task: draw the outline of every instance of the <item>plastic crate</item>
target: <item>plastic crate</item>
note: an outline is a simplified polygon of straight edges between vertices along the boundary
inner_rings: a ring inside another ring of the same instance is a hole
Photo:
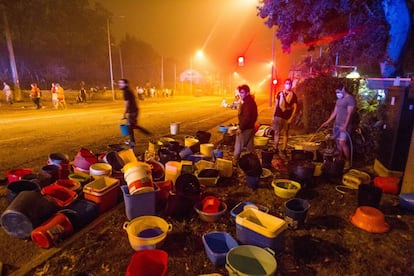
[[[243,211],[236,216],[236,232],[237,240],[243,244],[254,245],[264,248],[268,247],[274,250],[277,254],[283,252],[284,245],[283,238],[284,230],[287,230],[287,225],[284,220],[271,215],[256,209],[248,208]]]
[[[219,171],[219,176],[222,177],[232,177],[233,173],[233,164],[231,160],[227,160],[222,158],[217,158],[215,162],[216,166],[216,167]]]
[[[102,213],[112,208],[117,204],[118,198],[119,180],[111,177],[104,176],[93,181],[85,185],[83,189],[84,197],[87,200],[94,202],[98,205],[99,209],[99,213]]]

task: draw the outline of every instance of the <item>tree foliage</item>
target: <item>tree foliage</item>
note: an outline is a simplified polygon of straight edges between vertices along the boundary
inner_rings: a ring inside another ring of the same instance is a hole
[[[47,81],[56,81],[63,82],[73,80],[86,80],[91,82],[101,78],[101,69],[105,64],[105,59],[101,59],[107,50],[106,45],[106,22],[109,12],[99,5],[91,6],[88,0],[39,0],[35,1],[25,0],[17,0],[11,1],[3,0],[0,5],[2,14],[6,14],[12,38],[13,46],[21,83],[26,84],[35,81],[41,84]],[[6,42],[2,38],[0,42],[2,59],[8,60],[8,53],[4,46]],[[4,33],[4,24],[0,24],[1,32]]]
[[[381,0],[362,1],[352,0],[263,0],[258,8],[258,13],[269,27],[277,26],[276,36],[281,42],[283,50],[289,52],[293,43],[305,43],[311,51],[317,45],[325,45],[327,50],[325,55],[320,56],[324,61],[315,61],[329,68],[335,64],[336,57],[338,53],[342,64],[355,65],[355,64],[376,65],[387,58],[386,49],[389,38],[388,32],[389,26],[384,16]]]

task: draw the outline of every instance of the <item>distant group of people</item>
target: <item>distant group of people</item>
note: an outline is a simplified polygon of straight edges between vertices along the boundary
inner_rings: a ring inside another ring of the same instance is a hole
[[[136,90],[137,94],[139,100],[144,100],[147,96],[147,98],[162,97],[168,97],[173,96],[173,90],[167,88],[159,90],[157,90],[154,86],[145,88],[141,86],[136,86]]]
[[[66,109],[67,105],[65,97],[65,91],[63,87],[58,83],[52,83],[50,91],[51,95],[52,107],[54,109]],[[31,89],[29,93],[30,98],[34,105],[36,109],[42,109],[42,92],[38,86],[37,82],[30,83]],[[3,82],[3,91],[6,97],[6,102],[9,104],[13,104],[13,96],[12,91],[9,85],[5,82]],[[87,99],[86,89],[84,87],[84,82],[81,82],[81,88],[79,94],[76,99],[77,103],[86,103]]]

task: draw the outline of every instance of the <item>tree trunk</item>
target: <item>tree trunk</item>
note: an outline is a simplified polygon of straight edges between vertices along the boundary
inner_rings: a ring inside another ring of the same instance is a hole
[[[411,20],[409,10],[407,5],[406,0],[383,0],[382,3],[384,9],[385,17],[390,26],[389,35],[390,33],[390,40],[388,44],[387,51],[390,61],[385,61],[380,64],[382,77],[390,77],[395,76],[401,74],[402,63],[401,60],[402,53],[410,32]]]

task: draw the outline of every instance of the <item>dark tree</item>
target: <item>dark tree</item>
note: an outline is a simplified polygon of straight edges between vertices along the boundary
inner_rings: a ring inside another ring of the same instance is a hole
[[[269,27],[276,26],[276,36],[281,42],[284,51],[289,51],[293,43],[305,43],[312,51],[317,44],[324,44],[327,50],[316,63],[325,67],[320,69],[330,70],[335,65],[336,55],[340,57],[341,63],[351,65],[357,65],[368,70],[373,67],[378,68],[378,64],[383,64],[382,75],[388,76],[398,71],[401,66],[400,57],[407,39],[411,22],[408,10],[407,3],[403,0],[372,0],[368,1],[346,0],[263,0],[258,8],[258,13]]]

